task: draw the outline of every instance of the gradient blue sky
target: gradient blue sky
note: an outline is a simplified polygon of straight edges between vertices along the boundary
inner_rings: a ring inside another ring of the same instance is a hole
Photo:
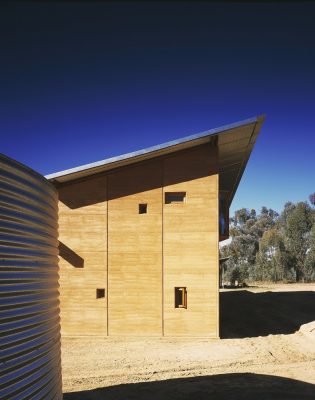
[[[0,122],[1,152],[24,163],[42,173],[46,174],[88,163],[189,135],[264,113],[267,117],[232,205],[232,211],[244,207],[260,209],[262,204],[280,211],[286,201],[306,200],[315,189],[314,169],[315,135],[315,4],[310,2],[269,3],[147,2],[124,3],[120,2],[16,3],[12,2],[0,4],[0,30],[1,52],[0,75],[1,84],[0,107]]]

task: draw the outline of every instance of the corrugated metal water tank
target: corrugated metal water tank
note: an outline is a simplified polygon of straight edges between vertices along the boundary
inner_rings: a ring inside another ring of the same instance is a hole
[[[57,205],[57,195],[55,189],[44,177],[23,165],[5,156],[0,155],[0,399],[46,399],[62,399],[61,376],[60,337],[58,276]]]

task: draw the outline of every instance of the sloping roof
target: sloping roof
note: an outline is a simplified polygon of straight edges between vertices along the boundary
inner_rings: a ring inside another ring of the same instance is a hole
[[[145,160],[172,153],[185,149],[197,146],[201,144],[212,142],[216,137],[219,150],[219,174],[220,190],[230,192],[229,203],[231,203],[238,185],[243,173],[262,124],[264,120],[264,116],[260,116],[227,125],[207,131],[182,138],[141,150],[114,157],[47,175],[46,178],[55,184],[61,184],[90,176],[99,173]]]

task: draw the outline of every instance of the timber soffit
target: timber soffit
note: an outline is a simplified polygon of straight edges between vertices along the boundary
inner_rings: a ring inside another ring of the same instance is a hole
[[[265,116],[259,116],[238,122],[182,138],[141,150],[114,157],[47,175],[45,176],[52,184],[61,184],[79,179],[116,168],[136,163],[137,162],[172,153],[181,150],[197,146],[201,144],[212,142],[215,137],[218,137],[219,159],[220,190],[230,192],[229,203],[231,203],[245,168],[259,132],[261,126],[264,120]]]

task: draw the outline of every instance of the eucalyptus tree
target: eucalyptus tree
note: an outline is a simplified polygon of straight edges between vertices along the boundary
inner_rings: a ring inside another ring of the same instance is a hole
[[[285,215],[283,217],[285,241],[285,245],[287,252],[292,256],[294,268],[295,269],[296,281],[304,281],[306,272],[306,257],[311,247],[311,231],[313,223],[313,211],[309,205],[305,202],[299,202],[289,209],[284,210]]]

